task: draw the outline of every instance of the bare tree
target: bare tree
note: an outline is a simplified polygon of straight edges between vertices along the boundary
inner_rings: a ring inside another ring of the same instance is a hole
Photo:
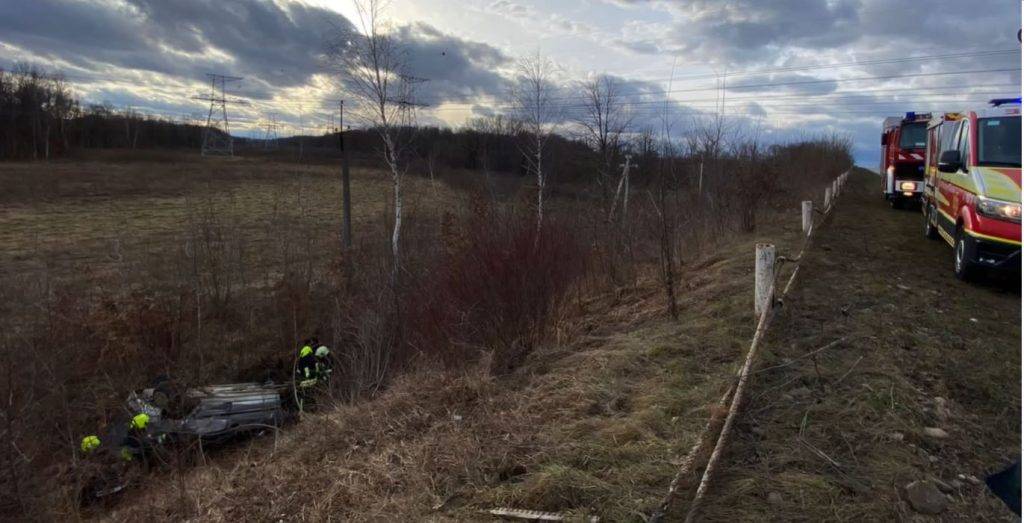
[[[676,271],[676,246],[678,242],[678,205],[673,205],[669,197],[669,192],[676,189],[676,147],[673,142],[672,134],[675,123],[671,113],[669,97],[674,79],[675,63],[666,90],[666,97],[660,117],[661,129],[661,136],[660,140],[661,150],[658,161],[656,185],[657,199],[652,195],[651,199],[657,214],[659,225],[658,230],[661,264],[661,273],[665,289],[668,313],[671,318],[678,319],[678,311],[676,293],[677,276]]]
[[[697,155],[700,161],[698,175],[698,194],[702,196],[707,185],[706,180],[718,180],[721,176],[721,164],[720,159],[727,147],[727,143],[730,137],[735,131],[734,127],[727,122],[725,114],[725,87],[724,78],[719,78],[716,82],[718,87],[715,112],[710,115],[695,118],[687,140],[691,154]]]
[[[536,175],[537,189],[537,228],[539,233],[543,223],[544,203],[544,192],[546,177],[544,166],[544,151],[549,137],[556,129],[559,116],[555,99],[557,89],[552,78],[555,67],[552,61],[542,56],[539,51],[534,55],[521,58],[518,64],[518,75],[510,93],[511,103],[515,117],[521,121],[528,138],[522,146],[522,151],[530,169]]]
[[[609,198],[616,161],[619,155],[622,137],[631,124],[631,117],[621,96],[619,83],[613,78],[607,75],[600,75],[581,82],[579,88],[583,102],[583,111],[574,121],[580,128],[583,141],[599,154],[599,166],[598,179],[605,201]]]
[[[329,44],[328,55],[331,64],[339,70],[343,84],[356,99],[354,116],[377,133],[383,145],[383,158],[391,175],[394,201],[394,220],[391,241],[393,261],[393,277],[397,278],[400,265],[400,240],[403,205],[402,180],[408,168],[415,114],[413,91],[415,83],[409,80],[405,49],[395,37],[390,25],[384,18],[387,2],[380,0],[353,0],[358,16],[358,25],[349,29],[339,28],[338,38]]]

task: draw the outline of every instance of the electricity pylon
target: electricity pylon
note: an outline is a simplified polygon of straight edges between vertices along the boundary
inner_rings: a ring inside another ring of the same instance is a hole
[[[195,95],[192,99],[210,101],[210,106],[203,135],[202,150],[202,155],[222,155],[233,156],[233,139],[230,133],[228,117],[226,108],[229,103],[248,105],[247,101],[240,99],[226,97],[226,83],[242,80],[242,78],[217,74],[207,73],[211,81],[211,90],[209,95]],[[215,117],[215,112],[220,114]]]
[[[271,113],[269,121],[264,123],[265,128],[264,141],[264,149],[277,149],[279,136],[277,130],[277,114]]]

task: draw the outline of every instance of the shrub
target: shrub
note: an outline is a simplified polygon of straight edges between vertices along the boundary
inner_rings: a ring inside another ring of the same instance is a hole
[[[585,248],[569,228],[549,219],[539,231],[532,216],[504,212],[480,205],[460,226],[454,226],[450,219],[446,221],[445,236],[446,249],[419,288],[419,303],[410,321],[415,342],[423,349],[436,351],[440,359],[450,366],[472,358],[474,350],[493,350],[492,373],[503,374],[517,367],[547,332],[554,315],[570,288],[584,273],[586,257]]]

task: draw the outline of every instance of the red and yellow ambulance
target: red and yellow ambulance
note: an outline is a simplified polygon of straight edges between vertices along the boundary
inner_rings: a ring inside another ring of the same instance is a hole
[[[992,100],[988,108],[936,116],[929,121],[925,157],[925,186],[922,209],[925,217],[925,235],[930,238],[942,238],[954,248],[954,272],[959,279],[967,280],[981,268],[1020,270],[1021,241],[1021,99]]]

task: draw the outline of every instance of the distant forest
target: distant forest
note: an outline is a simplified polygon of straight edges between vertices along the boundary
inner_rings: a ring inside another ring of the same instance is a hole
[[[188,149],[199,151],[206,127],[99,104],[82,105],[59,75],[49,75],[30,65],[17,65],[12,72],[0,69],[0,160],[41,160],[65,157],[82,149]],[[685,137],[683,147],[665,146],[650,127],[630,130],[610,152],[607,159],[574,135],[551,134],[545,147],[545,170],[553,174],[553,182],[593,181],[604,165],[615,172],[627,153],[631,155],[639,183],[657,169],[658,162],[671,157],[674,171],[707,178],[725,177],[752,154],[779,168],[806,156],[851,163],[848,139],[837,136],[808,137],[793,144],[765,146],[738,135],[727,141],[721,127],[700,129]],[[414,175],[425,176],[448,170],[468,170],[525,175],[528,171],[523,153],[528,135],[521,123],[505,115],[472,118],[457,129],[420,126],[409,130],[416,135],[407,154]],[[338,133],[315,136],[293,136],[268,143],[261,140],[235,137],[235,152],[241,155],[265,155],[284,160],[319,161],[340,157]],[[345,142],[355,163],[369,166],[381,164],[380,138],[371,128],[345,131]]]
[[[200,149],[205,127],[130,110],[118,110],[108,104],[82,104],[72,93],[68,85],[60,76],[47,74],[32,66],[18,64],[13,71],[0,71],[0,160],[43,160],[63,157],[77,149],[123,148],[132,149],[165,148]],[[522,131],[514,121],[501,116],[474,119],[458,130],[432,127],[415,128],[416,138],[412,152],[414,163],[425,169],[483,169],[507,172],[521,171],[522,155],[518,146]],[[338,133],[326,135],[282,138],[271,144],[249,138],[235,138],[236,151],[275,149],[302,152],[312,158],[337,155],[339,148]],[[583,143],[555,135],[550,144],[552,167],[572,170],[593,155]],[[359,163],[376,161],[379,138],[372,130],[351,130],[345,133],[346,143]]]

